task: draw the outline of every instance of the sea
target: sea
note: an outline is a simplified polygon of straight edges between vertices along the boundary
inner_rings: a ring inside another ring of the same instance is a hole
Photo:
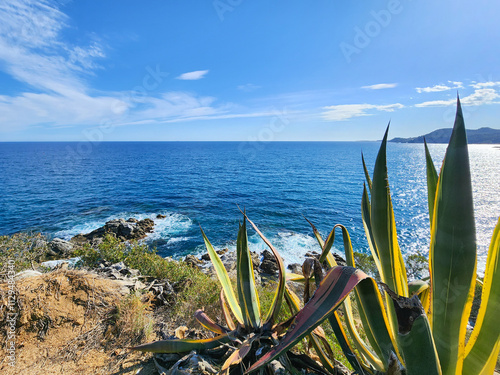
[[[155,222],[155,230],[144,241],[165,257],[180,258],[188,254],[198,255],[205,252],[200,226],[216,248],[235,249],[238,226],[243,218],[238,208],[245,209],[247,213],[279,251],[287,263],[301,262],[306,252],[321,251],[304,216],[315,224],[325,237],[336,224],[342,224],[348,228],[355,251],[369,253],[361,217],[361,201],[364,179],[361,157],[363,152],[369,171],[373,168],[380,142],[76,142],[30,142],[26,143],[0,143],[0,236],[26,231],[41,232],[51,238],[69,239],[76,234],[89,232],[116,218],[152,218]],[[429,254],[429,231],[424,148],[422,144],[388,143],[388,170],[400,246],[405,256],[415,253]],[[500,213],[500,147],[493,145],[469,145],[478,245],[478,269],[483,271],[489,243]],[[433,143],[429,147],[438,172],[445,153],[446,145]],[[261,252],[266,248],[256,233],[249,229],[250,250]],[[337,242],[334,249],[342,255],[342,242]],[[157,219],[158,213],[167,217]]]

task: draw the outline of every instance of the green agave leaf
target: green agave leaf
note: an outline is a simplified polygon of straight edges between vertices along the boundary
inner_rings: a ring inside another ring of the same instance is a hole
[[[194,316],[197,321],[204,327],[209,330],[218,334],[224,334],[229,332],[229,330],[213,321],[202,309],[198,309],[195,313]]]
[[[398,322],[398,333],[397,335],[399,347],[403,354],[406,371],[407,375],[441,375],[441,369],[438,354],[435,345],[430,326],[419,298],[416,294],[410,298],[399,296],[391,290],[387,285],[382,283],[390,299],[392,299]]]
[[[438,182],[434,207],[433,222],[431,229],[430,257],[431,293],[430,322],[443,373],[447,375],[462,374],[466,329],[471,309],[476,275],[476,240],[471,182],[466,133],[460,102],[457,100],[457,112],[454,126],[449,145],[447,149]]]
[[[408,283],[409,293],[410,297],[414,295],[418,295],[419,297],[425,312],[429,312],[430,300],[430,287],[429,283],[423,280],[415,280]]]
[[[495,228],[489,249],[487,260],[482,292],[482,301],[474,329],[465,349],[466,354],[463,371],[464,374],[492,374],[495,368],[500,349],[500,325],[498,321],[500,314],[500,217]]]
[[[386,159],[386,151],[389,126],[388,126],[381,145],[376,159],[373,177],[371,193],[371,226],[375,243],[376,251],[380,260],[381,270],[380,275],[383,281],[393,290],[400,295],[407,297],[408,293],[406,270],[400,249],[398,243],[393,209],[389,186]]]
[[[256,289],[252,259],[248,247],[248,242],[246,226],[246,217],[244,216],[243,224],[240,227],[237,240],[237,287],[240,304],[240,307],[242,305],[244,323],[246,327],[251,327],[255,329],[259,328],[261,324],[260,313],[260,306],[258,296]]]
[[[200,227],[202,234],[203,238],[209,255],[219,280],[221,284],[230,307],[236,319],[243,325],[243,317],[242,312],[235,295],[229,277],[225,268],[220,258],[206,236],[203,230]]]
[[[166,340],[140,345],[130,349],[143,352],[162,353],[179,353],[188,352],[194,350],[202,350],[211,349],[230,342],[231,340],[228,334],[220,335],[214,338],[198,340],[182,339]]]
[[[394,337],[392,336],[383,300],[377,285],[375,281],[371,278],[356,286],[355,291],[355,299],[358,306],[358,312],[364,328],[365,333],[371,346],[377,355],[378,359],[372,354],[370,358],[370,352],[366,353],[366,349],[362,343],[358,342],[359,350],[371,359],[370,361],[374,367],[379,368],[379,371],[387,371],[389,365],[392,352],[398,353]],[[331,237],[334,237],[334,232],[337,227],[342,230],[344,250],[347,266],[356,267],[352,245],[348,231],[343,225],[337,224],[332,231]],[[347,309],[348,320],[353,320],[349,305]],[[384,366],[380,369],[380,363],[379,358]],[[353,337],[360,337],[355,332]],[[353,330],[355,325],[351,324]]]
[[[361,155],[362,157],[362,161],[365,177],[366,178],[366,182],[368,185],[370,192],[372,188],[372,181],[371,181],[369,173],[365,162],[363,152]]]
[[[436,191],[438,180],[438,175],[433,162],[426,142],[424,137],[424,143],[426,159],[427,189],[428,187],[428,205],[430,222],[431,226],[433,221],[434,205],[436,195]]]
[[[265,321],[264,326],[272,326],[274,323],[280,311],[283,301],[286,283],[286,277],[285,266],[283,260],[277,251],[267,238],[266,238],[254,223],[244,214],[246,218],[255,230],[270,249],[275,258],[278,268],[279,273],[278,276],[278,286],[275,293],[270,309],[266,316],[264,320]]]
[[[268,352],[253,365],[250,368],[247,373],[253,372],[270,361],[279,356],[288,350],[313,330],[335,310],[353,288],[362,280],[369,277],[361,271],[350,267],[342,267],[338,266],[331,269],[327,274],[311,299],[296,316],[294,323],[280,343]]]
[[[347,338],[347,336],[337,312],[327,317],[345,356],[351,365],[358,373],[363,374],[365,369],[370,368],[363,359],[354,355],[354,350]],[[362,354],[364,358],[367,358],[377,367],[383,371],[383,364],[368,348],[361,338],[354,322],[354,316],[352,312],[352,308],[348,299],[343,302],[346,313],[346,326],[354,342],[356,347]],[[305,218],[312,228],[316,238],[319,244],[322,249],[322,253],[319,260],[320,262],[327,261],[329,267],[336,267],[337,264],[330,250],[333,245],[336,225],[329,234],[329,245],[325,247],[325,243],[319,232],[311,222]]]
[[[376,245],[373,233],[371,222],[371,208],[370,201],[366,187],[365,183],[363,187],[362,206],[362,219],[369,247],[375,262],[380,275],[383,275],[383,271]]]
[[[326,260],[330,268],[331,267],[337,266],[335,259],[330,251],[333,244],[334,237],[328,236],[326,244],[324,241],[316,227],[305,217],[303,218],[309,223],[312,228],[314,234],[322,250],[322,255],[319,260],[322,264]]]

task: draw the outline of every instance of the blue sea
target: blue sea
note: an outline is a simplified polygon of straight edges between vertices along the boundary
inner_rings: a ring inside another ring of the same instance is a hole
[[[355,251],[369,252],[361,219],[360,207],[364,178],[361,160],[361,151],[371,172],[378,150],[379,142],[128,142],[74,143],[55,142],[51,143],[0,143],[0,234],[6,235],[21,231],[39,231],[49,236],[68,239],[77,234],[90,232],[113,218],[153,218],[156,230],[145,241],[156,247],[161,255],[177,257],[204,252],[200,225],[216,248],[234,248],[240,215],[237,205],[246,209],[249,216],[280,251],[287,263],[300,262],[305,253],[319,248],[303,215],[313,222],[325,237],[335,224],[340,223],[348,227]],[[421,144],[388,144],[388,169],[400,244],[405,255],[417,252],[428,254],[429,236],[424,148]],[[500,147],[491,145],[469,145],[479,248],[479,269],[484,269],[485,257],[494,226],[500,214]],[[446,145],[429,145],[438,171],[445,153]],[[253,231],[248,231],[252,249],[259,252],[266,247]],[[158,214],[166,215],[166,219],[155,219]],[[341,252],[341,242],[336,249]]]

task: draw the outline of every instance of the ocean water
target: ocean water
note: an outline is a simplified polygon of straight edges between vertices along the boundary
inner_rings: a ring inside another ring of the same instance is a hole
[[[104,142],[94,143],[0,143],[0,234],[11,234],[21,231],[41,231],[49,236],[68,239],[77,234],[90,232],[113,218],[151,218],[155,220],[155,231],[145,241],[156,247],[161,255],[179,257],[191,253],[198,254],[204,251],[199,225],[203,228],[214,246],[234,248],[240,215],[237,205],[246,209],[249,216],[280,251],[287,263],[300,262],[305,253],[319,248],[303,215],[313,222],[325,236],[337,222],[348,227],[355,251],[369,252],[361,219],[360,207],[364,178],[360,155],[363,150],[368,167],[372,172],[379,142],[282,142],[260,143],[220,142]],[[427,254],[429,246],[429,229],[426,192],[425,162],[423,144],[390,144],[388,148],[388,168],[400,246],[405,255],[417,252]],[[485,256],[492,232],[500,214],[500,148],[490,145],[469,145],[479,249],[479,269],[484,269]],[[438,171],[446,149],[446,145],[429,145]],[[255,233],[249,229],[252,250],[261,251],[266,247]],[[166,215],[166,219],[155,219],[158,214]],[[342,245],[340,241],[335,247],[341,253]]]

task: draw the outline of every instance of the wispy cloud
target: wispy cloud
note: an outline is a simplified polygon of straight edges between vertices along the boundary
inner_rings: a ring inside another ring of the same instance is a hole
[[[476,89],[486,88],[491,87],[496,87],[500,86],[500,82],[498,81],[489,81],[485,82],[472,82],[470,86]]]
[[[344,121],[354,117],[369,116],[373,115],[373,113],[369,113],[370,110],[390,112],[393,112],[394,110],[404,108],[404,105],[397,103],[394,104],[384,105],[362,104],[357,104],[337,105],[324,107],[322,108],[326,110],[321,114],[323,119],[329,121]]]
[[[398,86],[398,84],[396,83],[381,83],[379,84],[370,85],[366,86],[362,86],[363,89],[375,90],[386,89],[394,88]]]
[[[176,78],[180,80],[198,80],[204,78],[204,76],[210,71],[208,70],[198,70],[200,71],[195,71],[184,73],[180,75],[177,77]]]
[[[496,90],[483,88],[484,89],[476,89],[471,95],[461,98],[461,102],[463,105],[476,106],[487,104],[493,104],[499,102],[494,101],[500,98],[500,94]],[[457,99],[442,100],[428,101],[421,103],[415,105],[415,107],[439,107],[446,106],[455,105]]]
[[[261,88],[262,87],[251,83],[247,83],[249,84],[239,85],[238,84],[237,89],[246,92],[252,92],[256,90]]]
[[[429,87],[417,87],[416,90],[419,93],[424,93],[439,92],[463,88],[463,83],[458,81],[448,81],[448,84],[440,84]]]
[[[27,85],[32,88],[15,95],[0,95],[0,131],[19,129],[39,125],[55,127],[78,126],[95,126],[104,122],[116,125],[177,122],[184,121],[267,116],[273,115],[258,109],[239,108],[229,103],[221,103],[214,97],[200,96],[195,93],[175,92],[161,92],[160,89],[139,91],[135,87],[128,91],[114,92],[110,91],[97,93],[88,83],[88,77],[103,69],[98,62],[106,57],[105,48],[96,35],[90,36],[87,45],[73,45],[65,41],[62,34],[69,27],[71,20],[60,9],[60,2],[51,0],[14,0],[0,4],[0,68],[14,79]],[[208,70],[183,73],[177,78],[185,80],[201,79],[207,74]],[[138,82],[138,88],[144,82],[145,78]],[[151,79],[153,73],[149,71]]]

